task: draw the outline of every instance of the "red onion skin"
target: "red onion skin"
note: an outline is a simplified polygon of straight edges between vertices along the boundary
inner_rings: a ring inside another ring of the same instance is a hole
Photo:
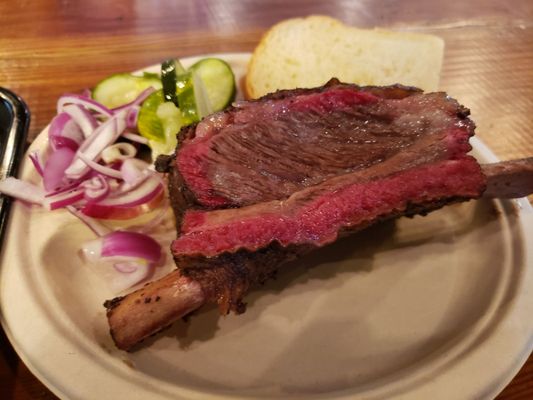
[[[137,125],[138,115],[140,107],[138,106],[132,106],[128,111],[126,118],[127,128],[133,129],[137,129]]]
[[[49,205],[50,210],[54,210],[56,209],[63,208],[76,203],[84,198],[84,191],[81,189],[76,189],[71,192],[71,194],[62,196],[61,195],[62,199],[56,199],[54,202],[54,199],[48,199]]]
[[[143,204],[135,206],[129,206],[107,205],[99,203],[90,203],[85,205],[81,208],[81,212],[85,215],[95,218],[101,219],[120,220],[125,220],[134,218],[151,211],[157,207],[164,197],[164,191],[160,191],[155,197]]]
[[[116,231],[107,235],[102,238],[103,242],[101,255],[104,257],[112,257],[121,256],[138,258],[153,262],[158,262],[161,257],[161,246],[153,239],[151,237],[141,233],[126,231]]]
[[[56,150],[60,148],[66,147],[74,151],[76,151],[79,147],[78,143],[68,137],[60,136],[53,136],[51,137],[50,138],[50,142],[53,150]]]

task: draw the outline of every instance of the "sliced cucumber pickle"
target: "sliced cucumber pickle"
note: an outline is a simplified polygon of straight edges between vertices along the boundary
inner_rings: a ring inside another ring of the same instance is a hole
[[[124,73],[110,76],[102,81],[93,89],[92,94],[93,99],[109,108],[119,107],[132,101],[144,90],[150,87],[157,89],[162,88],[161,80],[152,74],[148,74],[141,76],[136,76]]]
[[[235,97],[236,91],[235,78],[231,67],[223,60],[216,58],[206,58],[197,62],[188,69],[191,71],[195,71],[202,80],[206,90],[209,101],[214,111],[219,111],[229,106]]]
[[[187,72],[177,77],[177,97],[180,109],[184,119],[185,125],[197,122],[201,119],[202,115],[198,112],[195,93],[195,89],[193,81],[193,77],[191,72]]]
[[[158,107],[164,102],[164,98],[162,90],[158,90],[150,95],[142,104],[141,109],[140,107],[137,123],[137,127],[141,135],[151,140],[162,142],[165,142],[165,135],[163,125],[161,120],[157,114]]]
[[[224,109],[234,100],[236,92],[235,80],[234,75],[229,65],[222,60],[215,58],[209,58],[198,61],[186,71],[179,61],[172,59],[164,61],[161,65],[161,79],[159,83],[162,88],[149,96],[143,103],[139,112],[137,126],[140,134],[148,139],[154,157],[159,154],[167,154],[173,151],[176,145],[176,135],[181,127],[197,122],[210,113]],[[124,75],[123,73],[120,79],[125,80]],[[154,78],[150,76],[144,79]]]
[[[172,152],[177,145],[176,135],[184,124],[184,119],[180,110],[171,102],[164,102],[163,90],[159,90],[151,94],[143,103],[139,112],[137,126],[140,134],[148,139],[154,159],[160,154],[168,154]]]

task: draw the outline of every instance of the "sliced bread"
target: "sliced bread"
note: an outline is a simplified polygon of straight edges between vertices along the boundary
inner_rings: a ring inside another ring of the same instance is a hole
[[[442,39],[432,35],[404,32],[395,32],[379,29],[368,30],[350,27],[335,19],[324,16],[311,16],[304,18],[296,18],[283,21],[275,25],[265,34],[255,50],[249,64],[246,79],[247,95],[251,98],[256,98],[279,89],[288,89],[321,86],[333,76],[344,82],[356,83],[362,85],[386,85],[398,83],[421,88],[427,91],[437,91],[443,55],[444,43]]]

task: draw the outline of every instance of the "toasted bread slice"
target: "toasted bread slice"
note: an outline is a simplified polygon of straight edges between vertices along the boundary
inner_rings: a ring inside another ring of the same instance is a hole
[[[246,82],[247,95],[251,98],[256,98],[279,89],[289,89],[321,86],[334,76],[342,81],[362,85],[388,85],[397,83],[421,88],[427,91],[436,91],[438,87],[444,48],[443,39],[432,35],[404,32],[395,32],[379,29],[369,30],[350,27],[335,19],[324,16],[311,16],[304,18],[296,18],[283,21],[272,27],[264,36],[254,52],[248,67]]]

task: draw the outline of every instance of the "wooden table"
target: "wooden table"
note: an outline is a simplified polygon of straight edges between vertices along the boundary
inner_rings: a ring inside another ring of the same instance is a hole
[[[382,26],[435,33],[446,39],[447,47],[441,87],[470,108],[478,125],[477,134],[504,160],[533,154],[533,22],[533,9],[529,0],[511,1],[448,1],[437,8],[437,3],[420,0],[390,1],[357,0],[311,1],[209,0],[181,1],[148,0],[138,1],[116,0],[107,2],[97,1],[18,0],[0,2],[0,85],[15,91],[25,99],[33,114],[29,135],[31,142],[54,115],[56,98],[64,92],[76,92],[91,86],[109,74],[133,70],[159,62],[166,58],[216,52],[251,51],[257,43],[265,29],[281,19],[310,14],[327,14],[362,27]],[[33,376],[19,359],[2,332],[0,336],[0,398],[5,399],[53,399],[57,398]],[[501,400],[524,400],[533,398],[533,357],[527,363],[507,388],[497,397]]]

